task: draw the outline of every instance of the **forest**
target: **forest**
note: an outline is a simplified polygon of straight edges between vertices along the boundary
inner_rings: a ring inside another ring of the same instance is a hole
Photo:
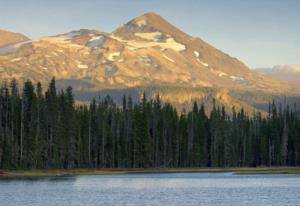
[[[147,100],[145,93],[138,103],[134,103],[130,96],[123,96],[123,105],[117,106],[109,96],[102,99],[95,99],[88,104],[76,104],[71,87],[58,91],[53,78],[44,92],[40,83],[34,84],[30,81],[26,81],[20,88],[17,81],[3,82],[0,89],[0,169],[6,169],[91,168],[152,168],[223,167],[291,166],[300,165],[300,118],[296,112],[296,106],[269,104],[269,111],[267,115],[256,112],[248,115],[242,108],[239,112],[233,107],[231,114],[227,114],[224,107],[218,106],[213,102],[213,108],[209,116],[205,111],[205,105],[195,101],[191,111],[178,111],[170,104],[161,102],[158,94],[156,98]]]

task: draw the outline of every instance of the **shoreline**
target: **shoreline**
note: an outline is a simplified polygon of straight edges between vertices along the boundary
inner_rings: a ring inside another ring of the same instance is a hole
[[[85,175],[115,175],[138,174],[166,173],[222,173],[231,172],[237,175],[244,175],[267,174],[300,174],[300,167],[257,167],[253,168],[249,167],[239,168],[129,168],[120,168],[116,169],[112,168],[102,168],[96,169],[92,168],[88,168],[68,169],[70,170],[62,169],[45,169],[23,170],[0,170],[0,179],[8,179],[31,178],[56,177],[78,176]]]

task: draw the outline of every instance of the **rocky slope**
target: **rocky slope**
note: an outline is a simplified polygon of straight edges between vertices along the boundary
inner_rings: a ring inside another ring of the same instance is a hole
[[[0,47],[2,47],[6,45],[13,44],[29,40],[29,38],[24,35],[17,33],[10,32],[8,31],[0,30]]]
[[[159,92],[163,100],[179,105],[190,105],[191,100],[208,101],[215,98],[229,109],[233,106],[240,107],[247,107],[249,112],[255,108],[241,97],[245,91],[251,91],[255,93],[267,93],[271,96],[275,94],[286,94],[297,95],[299,91],[294,89],[291,85],[280,82],[251,70],[240,61],[216,49],[202,40],[188,35],[172,25],[156,13],[147,13],[132,20],[110,33],[84,29],[54,36],[29,41],[25,39],[21,42],[0,46],[0,79],[7,79],[15,78],[21,81],[29,79],[46,83],[55,75],[60,86],[72,85],[77,93],[77,97],[91,97],[97,95],[100,90],[108,90],[112,93],[118,91],[120,95],[122,92],[137,91],[137,95],[144,90],[152,97]]]

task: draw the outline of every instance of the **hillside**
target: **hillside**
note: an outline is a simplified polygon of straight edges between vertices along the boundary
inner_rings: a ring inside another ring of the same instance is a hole
[[[112,93],[116,91],[135,91],[138,95],[145,90],[151,96],[160,92],[162,99],[178,105],[185,105],[189,107],[191,100],[208,101],[215,98],[223,104],[230,110],[232,106],[248,108],[249,113],[254,109],[253,104],[237,97],[247,91],[266,94],[271,97],[281,94],[295,96],[299,95],[299,90],[294,87],[253,71],[240,61],[217,49],[200,39],[189,35],[180,30],[155,13],[147,13],[141,16],[137,17],[110,33],[93,30],[83,29],[53,36],[8,45],[0,47],[0,67],[1,79],[10,79],[15,78],[22,82],[29,79],[35,82],[40,81],[45,84],[55,75],[60,86],[72,85],[79,100],[85,100],[99,95],[99,91],[108,90]],[[265,99],[264,103],[270,101]]]
[[[3,30],[0,30],[0,47],[2,47],[10,44],[14,44],[29,40],[29,38],[22,34],[11,32]]]

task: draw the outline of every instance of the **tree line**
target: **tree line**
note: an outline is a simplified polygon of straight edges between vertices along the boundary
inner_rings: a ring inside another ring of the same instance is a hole
[[[89,104],[75,104],[71,86],[58,92],[53,77],[46,91],[43,91],[40,83],[34,84],[30,81],[25,82],[20,91],[16,80],[3,83],[0,89],[0,168],[4,169],[65,168],[122,168],[195,167],[234,167],[257,166],[287,166],[300,165],[300,119],[295,108],[291,108],[287,105],[277,107],[274,102],[270,104],[268,116],[263,115],[257,111],[250,115],[242,109],[238,112],[233,107],[231,115],[227,114],[224,107],[218,106],[213,101],[213,109],[208,116],[205,111],[205,105],[195,102],[192,111],[179,113],[170,103],[162,103],[158,94],[155,99],[147,100],[145,93],[138,103],[134,103],[130,96],[123,98],[123,106],[117,106],[109,96],[101,100],[93,100]]]

